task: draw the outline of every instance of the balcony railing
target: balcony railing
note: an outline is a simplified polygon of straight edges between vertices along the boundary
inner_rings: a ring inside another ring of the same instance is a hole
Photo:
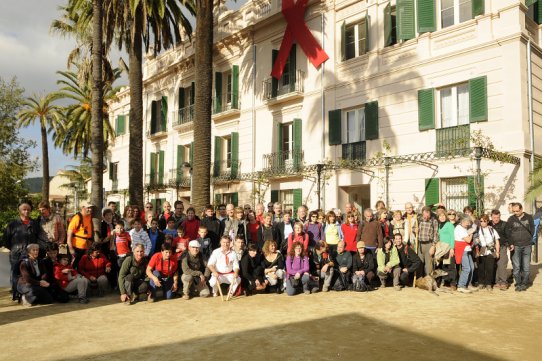
[[[346,144],[342,144],[342,160],[355,161],[359,160],[363,161],[366,160],[366,144],[365,140],[360,142],[350,143]]]
[[[212,175],[215,180],[233,180],[238,179],[238,177],[240,166],[240,161],[224,160],[220,160],[218,161],[214,161],[212,165]]]
[[[239,110],[240,108],[240,100],[235,98],[235,97],[239,97],[232,94],[232,98],[228,100],[225,96],[220,98],[220,104],[216,102],[217,98],[213,96],[212,103],[212,108],[213,114],[218,114],[232,110]]]
[[[146,173],[145,180],[145,186],[148,188],[157,189],[161,189],[166,188],[166,185],[164,181],[164,175],[158,172],[147,174]]]
[[[292,93],[303,93],[303,86],[304,72],[300,70],[297,70],[293,73],[289,73],[284,75],[278,80],[272,77],[267,79],[263,82],[264,95],[264,99],[268,100],[272,99]]]
[[[466,124],[447,128],[436,129],[436,151],[438,155],[454,154],[460,151],[468,149],[470,146],[470,125]]]
[[[195,113],[194,105],[189,105],[178,110],[177,112],[177,116],[175,120],[174,126],[182,126],[191,124],[193,122]]]
[[[168,176],[169,181],[168,184],[170,188],[190,188],[190,174],[185,170],[181,168],[174,168],[169,171],[169,178]]]
[[[264,171],[274,173],[285,174],[296,173],[302,169],[303,163],[303,150],[287,150],[289,151],[284,151],[267,154],[264,154],[263,159],[263,165]]]

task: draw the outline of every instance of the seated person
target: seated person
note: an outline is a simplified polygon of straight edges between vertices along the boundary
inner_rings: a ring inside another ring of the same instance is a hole
[[[148,302],[153,302],[156,296],[156,289],[161,287],[164,299],[170,299],[173,297],[173,293],[177,291],[178,283],[178,263],[176,258],[172,254],[172,249],[170,245],[165,242],[161,247],[161,252],[153,255],[148,264],[146,270],[146,274],[150,281],[149,282],[150,294],[148,297]]]
[[[38,244],[29,244],[26,248],[28,258],[24,259],[19,262],[19,272],[14,275],[18,277],[17,284],[17,290],[21,295],[21,301],[23,306],[31,306],[35,304],[51,304],[53,299],[50,293],[50,285],[47,279],[46,267],[43,261],[38,259],[40,249]]]
[[[337,243],[337,250],[334,256],[334,269],[335,267],[334,276],[333,289],[340,291],[349,289],[350,285],[351,272],[352,266],[352,254],[345,249],[346,245],[345,241],[343,239]]]
[[[377,265],[378,263],[377,273],[380,279],[383,288],[387,287],[386,286],[386,282],[389,277],[393,277],[393,284],[396,290],[401,290],[399,280],[401,272],[400,261],[397,250],[390,238],[386,237],[384,241],[384,247],[377,252]]]
[[[397,249],[400,261],[400,267],[401,271],[400,278],[400,285],[404,286],[413,284],[414,275],[420,270],[422,263],[419,257],[413,249],[408,245],[404,245],[402,238],[402,235],[398,233],[394,235],[394,242]]]
[[[90,282],[90,287],[98,290],[98,294],[101,298],[106,293],[109,287],[109,280],[108,282],[107,274],[111,272],[111,262],[106,257],[101,254],[101,246],[98,244],[94,244],[89,247],[87,255],[83,255],[79,263],[79,272]]]
[[[89,283],[89,281],[75,270],[69,262],[70,255],[66,254],[58,255],[59,262],[55,264],[54,269],[55,278],[57,283],[65,292],[70,293],[77,290],[79,301],[81,304],[85,304],[89,302],[86,296]]]
[[[148,283],[146,280],[146,274],[147,262],[144,256],[144,247],[142,244],[138,244],[134,249],[133,254],[126,257],[120,267],[118,279],[118,284],[121,302],[123,302],[130,305],[136,303],[140,294],[146,293],[148,289]]]
[[[334,272],[334,263],[329,255],[327,243],[323,240],[319,240],[321,241],[317,241],[312,255],[311,272],[314,278],[318,279],[323,292],[328,292],[330,287]]]
[[[308,258],[305,254],[303,243],[295,242],[292,247],[286,259],[286,289],[288,296],[292,296],[296,294],[301,287],[305,294],[311,294],[309,287],[310,276],[309,272],[310,268]],[[317,292],[317,289],[312,291]]]
[[[264,270],[264,274],[266,281],[269,286],[276,286],[276,292],[280,294],[283,288],[283,284],[285,264],[284,259],[282,255],[278,250],[277,244],[275,240],[267,240],[263,245],[262,267]]]
[[[261,265],[262,261],[262,257],[257,248],[256,244],[252,243],[248,245],[248,251],[243,256],[240,263],[241,272],[243,287],[247,296],[251,295],[255,291],[261,291],[265,289],[267,285],[267,281],[264,276],[264,270]]]
[[[54,265],[58,262],[57,258],[59,251],[59,247],[58,243],[49,243],[47,246],[47,250],[46,257],[43,261],[45,266],[47,277],[46,281],[50,284],[49,291],[53,298],[55,302],[66,303],[69,301],[69,296],[56,282],[54,275]]]
[[[198,240],[194,240],[189,242],[188,252],[181,262],[182,274],[181,278],[183,286],[183,294],[182,298],[186,300],[190,300],[190,293],[195,294],[201,297],[207,297],[210,295],[209,290],[206,284],[205,269],[206,269],[204,257],[200,252],[201,246]]]
[[[231,241],[229,236],[222,236],[220,240],[220,248],[214,250],[212,253],[207,266],[211,272],[212,275],[209,284],[212,288],[213,296],[217,297],[218,287],[225,283],[230,285],[230,293],[233,294],[242,281],[238,274],[240,270],[237,255],[231,248]]]
[[[370,290],[372,289],[372,283],[375,276],[374,270],[375,268],[374,256],[373,256],[372,252],[366,252],[365,243],[362,241],[358,241],[356,245],[357,251],[353,258],[353,262],[352,271],[353,272],[352,281],[355,290],[361,290],[365,289]],[[355,289],[358,287],[360,289]]]

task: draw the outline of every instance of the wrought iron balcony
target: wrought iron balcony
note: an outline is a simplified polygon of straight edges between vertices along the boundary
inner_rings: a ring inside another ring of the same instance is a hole
[[[180,126],[184,128],[184,126],[192,126],[194,118],[195,113],[195,109],[193,104],[182,108],[177,111],[177,115],[174,122],[173,126]]]
[[[168,180],[169,178],[168,186],[171,188],[179,189],[180,188],[190,188],[190,173],[185,170],[181,168],[174,168],[169,171],[169,175]]]
[[[239,171],[241,165],[240,161],[224,160],[213,161],[212,168],[212,175],[215,181],[220,181],[233,180],[238,179]]]
[[[212,109],[213,115],[215,115],[231,111],[236,111],[240,110],[240,100],[238,95],[232,94],[231,99],[227,99],[226,95],[220,98],[220,103],[217,104],[217,97],[213,97],[212,102]]]
[[[355,161],[361,160],[362,161],[366,160],[366,144],[365,140],[360,142],[350,143],[346,144],[342,144],[342,160]]]
[[[145,179],[145,187],[148,189],[162,189],[166,188],[166,185],[164,181],[164,175],[159,173],[160,172],[156,172],[154,173],[146,174]]]
[[[436,129],[436,151],[437,155],[442,156],[447,154],[451,154],[466,150],[470,147],[470,124],[466,124],[447,128]]]
[[[297,173],[302,169],[303,165],[303,150],[287,150],[289,151],[284,151],[267,154],[263,154],[263,171],[268,173],[280,175],[287,174],[293,174]]]
[[[302,94],[304,91],[303,86],[304,72],[300,70],[296,70],[296,71],[292,73],[288,73],[284,75],[278,80],[277,80],[272,77],[267,79],[263,81],[264,99],[267,100],[275,99],[278,97],[284,96],[289,94],[296,95]]]

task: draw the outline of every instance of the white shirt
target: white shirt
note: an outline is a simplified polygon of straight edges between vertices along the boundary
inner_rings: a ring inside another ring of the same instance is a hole
[[[456,226],[454,230],[454,234],[455,242],[464,242],[464,240],[463,239],[469,236],[469,234],[468,230],[464,228],[461,224],[460,224]],[[472,249],[470,245],[467,245],[465,248],[466,251],[471,251]]]
[[[490,248],[496,249],[495,248],[496,241],[500,239],[500,238],[497,232],[489,226],[484,228],[482,227],[480,228],[479,233],[479,240],[481,248],[480,252],[482,256],[486,256],[492,254],[488,249],[487,245],[491,243],[493,243],[493,247]]]
[[[218,248],[213,251],[210,257],[208,262],[208,266],[214,266],[218,273],[225,274],[234,272],[235,270],[239,270],[239,265],[237,255],[234,251],[230,250],[225,254],[223,252],[221,248]]]

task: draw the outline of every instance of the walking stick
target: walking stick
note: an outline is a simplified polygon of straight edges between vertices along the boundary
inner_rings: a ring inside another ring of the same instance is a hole
[[[237,284],[236,279],[233,279],[235,280],[231,283],[229,287],[227,296],[226,301],[229,301],[233,296],[233,286]]]
[[[223,293],[221,288],[221,284],[218,277],[217,278],[217,286],[219,291],[220,297],[221,295],[221,300],[224,301],[224,298]]]
[[[415,244],[416,254],[419,255],[418,244],[418,229],[416,226],[415,237]],[[417,287],[416,286],[417,272],[417,269],[414,274],[413,283],[413,288]]]

